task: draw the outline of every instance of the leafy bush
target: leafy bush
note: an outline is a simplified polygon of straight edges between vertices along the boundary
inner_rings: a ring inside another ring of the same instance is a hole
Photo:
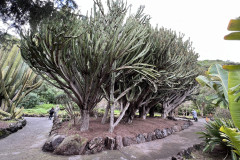
[[[25,96],[21,103],[18,105],[21,106],[27,109],[30,108],[36,107],[35,106],[40,104],[39,97],[36,93],[30,93],[26,96]]]
[[[216,119],[215,121],[211,121],[205,125],[205,132],[199,132],[197,133],[203,135],[199,138],[203,138],[206,144],[206,145],[203,151],[207,151],[211,150],[212,151],[215,147],[216,145],[220,145],[227,148],[226,149],[232,150],[231,149],[231,147],[227,146],[227,143],[222,141],[224,139],[221,135],[220,128],[223,126],[230,128],[235,128],[234,124],[233,124],[232,120],[228,119]]]
[[[216,107],[215,116],[216,117],[218,118],[231,119],[231,115],[229,110],[227,109],[218,107],[217,109]]]

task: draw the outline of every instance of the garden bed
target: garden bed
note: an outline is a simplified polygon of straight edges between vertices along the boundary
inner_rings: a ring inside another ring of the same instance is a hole
[[[87,154],[93,154],[107,149],[110,150],[114,150],[119,149],[125,146],[128,146],[132,144],[142,143],[164,138],[170,135],[175,132],[178,132],[189,127],[189,126],[193,124],[191,121],[186,121],[180,120],[176,121],[170,120],[166,120],[159,118],[149,118],[145,120],[140,119],[136,118],[132,124],[128,124],[120,123],[115,129],[113,133],[108,132],[109,123],[101,124],[101,119],[100,118],[96,119],[91,119],[90,124],[89,131],[84,132],[80,132],[80,125],[74,126],[72,121],[64,122],[55,124],[53,127],[52,135],[43,146],[43,151],[48,151],[53,152],[56,154],[70,155]]]

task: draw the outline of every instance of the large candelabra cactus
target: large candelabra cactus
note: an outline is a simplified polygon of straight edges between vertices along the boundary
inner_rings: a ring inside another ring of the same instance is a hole
[[[20,108],[22,109],[16,108],[25,96],[33,90],[41,86],[42,81],[37,79],[37,75],[33,73],[33,72],[22,59],[18,48],[15,44],[10,51],[11,52],[7,52],[7,50],[0,50],[0,106],[0,113],[1,117],[9,117],[13,119],[17,119],[21,117],[23,113],[23,111],[22,113],[23,107]]]

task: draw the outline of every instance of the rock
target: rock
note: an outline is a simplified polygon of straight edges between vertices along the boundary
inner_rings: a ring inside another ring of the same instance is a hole
[[[169,136],[168,135],[167,129],[163,129],[162,132],[163,137]]]
[[[101,152],[104,148],[105,147],[104,143],[104,139],[101,137],[95,137],[95,138],[90,141],[89,140],[88,146],[89,150],[92,150],[90,152],[93,154],[99,152]]]
[[[168,136],[169,134],[170,136],[173,132],[172,128],[166,128]]]
[[[155,132],[152,132],[148,133],[146,140],[148,142],[156,139]]]
[[[154,130],[156,138],[159,139],[163,138],[164,137],[162,131],[160,129],[156,129]]]
[[[23,127],[25,126],[27,122],[26,119],[24,119],[19,122],[21,122]]]
[[[107,149],[112,150],[115,148],[115,139],[111,137],[106,137],[105,144],[105,145]]]
[[[66,155],[79,155],[83,153],[86,146],[88,140],[86,139],[88,138],[80,137],[82,136],[75,134],[77,135],[73,135],[65,138],[62,142],[54,151],[55,154]]]
[[[193,122],[191,121],[187,122],[189,123],[189,126],[193,125]]]
[[[65,138],[65,136],[63,135],[57,135],[53,137],[51,141],[52,142],[52,146],[54,150],[58,147]]]
[[[15,126],[19,129],[22,129],[23,127],[21,122],[19,122],[21,121],[17,122]]]
[[[142,143],[146,142],[146,140],[143,134],[138,134],[136,138],[136,142],[138,143]]]
[[[7,137],[10,133],[11,135],[11,132],[4,128],[0,128],[0,139],[3,138]]]
[[[115,140],[116,146],[115,144],[115,149],[117,149],[117,150],[123,147],[123,143],[122,138],[121,136],[116,136]]]
[[[185,124],[181,126],[182,131],[183,130],[188,128],[190,126]]]
[[[128,146],[132,144],[137,144],[136,137],[123,137],[123,144],[124,146]]]
[[[175,125],[174,127],[173,125],[173,130],[176,132],[180,132],[182,130],[180,126]]]
[[[11,123],[9,126],[9,128],[7,128],[7,130],[13,133],[17,131],[18,129],[18,127],[14,124]]]

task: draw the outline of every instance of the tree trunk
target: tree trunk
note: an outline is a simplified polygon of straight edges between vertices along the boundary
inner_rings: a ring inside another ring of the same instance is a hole
[[[143,107],[140,109],[142,109],[141,113],[140,118],[144,120],[146,119],[146,111],[145,106],[141,106]]]
[[[152,107],[149,112],[150,117],[154,117],[154,115],[155,107]]]
[[[112,68],[113,72],[112,70],[111,77],[110,92],[109,101],[110,105],[109,103],[110,109],[110,121],[109,132],[112,133],[114,129],[114,113],[115,105],[114,90],[115,79],[116,73],[114,71],[116,68],[116,61],[114,61]]]
[[[87,110],[81,110],[81,124],[80,131],[87,131],[89,128],[89,111]]]
[[[109,103],[108,103],[105,109],[105,110],[101,123],[104,124],[105,124],[107,119],[110,107]]]

